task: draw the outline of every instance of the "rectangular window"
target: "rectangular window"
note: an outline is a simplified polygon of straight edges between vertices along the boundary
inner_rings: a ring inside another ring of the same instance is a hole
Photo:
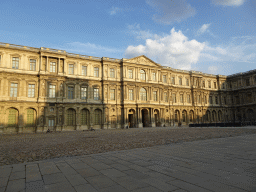
[[[72,86],[68,86],[68,99],[73,99],[74,97],[73,98],[74,94],[74,87]]]
[[[99,100],[99,89],[98,88],[94,88],[94,100]]]
[[[56,86],[54,85],[49,85],[49,97],[51,98],[55,98],[55,90]]]
[[[190,95],[187,95],[187,103],[191,103]]]
[[[115,100],[115,89],[110,89],[110,100]]]
[[[208,88],[211,88],[211,81],[208,81]]]
[[[156,81],[156,73],[154,73],[156,72],[152,73],[152,81]]]
[[[99,68],[98,67],[94,67],[94,77],[99,77]]]
[[[167,82],[166,77],[166,75],[163,75],[163,83],[166,83]]]
[[[28,89],[28,97],[32,97],[31,98],[35,97],[35,85],[33,84],[29,84]]]
[[[183,103],[183,94],[181,94],[180,97],[180,103]]]
[[[173,103],[176,103],[176,94],[174,92],[172,95],[172,99]]]
[[[17,92],[18,84],[16,83],[11,83],[10,96],[11,97],[17,97]]]
[[[112,67],[110,70],[110,76],[111,78],[115,78],[115,71]]]
[[[133,79],[133,70],[131,69],[128,70],[129,78],[132,79]]]
[[[172,77],[171,80],[171,81],[174,86],[175,82],[175,77]]]
[[[250,86],[250,80],[248,79],[246,79],[246,86]]]
[[[182,85],[182,78],[180,76],[179,81],[179,85]]]
[[[199,94],[198,97],[198,103],[201,103],[201,98]]]
[[[214,84],[214,89],[217,89],[217,85],[215,81]]]
[[[32,109],[27,109],[27,125],[32,125],[30,126],[34,125],[34,110]]]
[[[157,101],[157,91],[153,91],[153,100],[156,101]]]
[[[81,98],[82,100],[86,100],[87,96],[87,88],[85,87],[81,87]]]
[[[69,74],[74,74],[74,64],[69,64]]]
[[[209,103],[212,104],[213,103],[212,98],[212,96],[210,96],[209,99]]]
[[[168,99],[167,94],[168,93],[164,92],[164,101],[167,102],[168,102]]]
[[[202,82],[202,87],[205,88],[205,81]]]
[[[186,86],[189,86],[189,79],[186,79]]]
[[[50,72],[56,72],[56,62],[50,62]]]
[[[129,89],[129,100],[134,100],[133,97],[133,90],[131,89]]]
[[[32,59],[30,59],[30,69],[31,71],[35,71],[36,69],[36,60]]]
[[[215,103],[218,104],[218,97],[216,95],[215,99]]]
[[[87,76],[87,66],[82,66],[82,74],[83,76]]]
[[[206,105],[207,103],[207,97],[205,95],[204,101]]]
[[[18,69],[19,67],[19,57],[13,57],[12,60],[12,68],[14,69]]]

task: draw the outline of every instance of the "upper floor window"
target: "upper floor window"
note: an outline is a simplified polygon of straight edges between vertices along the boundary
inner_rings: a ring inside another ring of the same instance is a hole
[[[182,78],[180,76],[179,81],[179,85],[182,85]]]
[[[207,98],[208,97],[204,96],[204,101],[206,105],[207,103]]]
[[[211,88],[211,81],[208,81],[208,88]]]
[[[29,84],[28,89],[28,97],[33,97],[31,98],[35,97],[35,85],[33,84]]]
[[[187,103],[191,103],[191,100],[190,95],[187,95]]]
[[[112,67],[110,70],[110,77],[113,78],[115,77],[115,71]]]
[[[69,74],[74,74],[74,64],[69,64]]]
[[[202,85],[203,89],[205,86],[205,81],[203,80]]]
[[[128,70],[128,75],[130,79],[133,79],[133,70],[131,69]]]
[[[87,66],[82,66],[82,74],[83,76],[87,76]]]
[[[152,74],[152,81],[156,81],[156,73],[154,71]]]
[[[72,86],[68,86],[68,99],[73,99],[74,97],[74,87]]]
[[[146,74],[144,70],[140,70],[141,78],[139,79],[143,80],[146,80]]]
[[[189,86],[189,79],[186,78],[186,86]]]
[[[56,72],[56,62],[50,62],[50,72]]]
[[[19,67],[19,57],[13,57],[12,60],[12,68],[14,69],[18,69]]]
[[[141,101],[147,101],[147,92],[145,88],[141,88],[140,91],[140,97]]]
[[[115,100],[115,89],[110,89],[110,100]]]
[[[98,88],[94,88],[94,100],[99,100],[99,89]]]
[[[157,91],[153,91],[153,100],[156,101],[157,101]]]
[[[217,84],[218,83],[214,82],[214,89],[217,89]]]
[[[99,68],[98,67],[94,67],[94,77],[99,77]]]
[[[226,104],[226,97],[224,97],[223,99],[225,106]]]
[[[81,98],[82,100],[86,100],[87,96],[87,88],[85,87],[81,87]]]
[[[55,94],[56,86],[54,85],[49,85],[49,97],[51,98],[55,98]]]
[[[166,75],[163,75],[163,83],[166,83],[167,82]]]
[[[198,96],[198,100],[197,98],[199,104],[200,102],[201,104],[201,98],[199,94]]]
[[[171,80],[172,84],[175,84],[175,77],[172,77]]]
[[[180,103],[183,103],[183,94],[180,94]]]
[[[167,102],[168,102],[168,99],[167,94],[168,93],[164,92],[164,101]]]
[[[218,98],[219,97],[215,96],[215,103],[218,104]]]
[[[173,103],[176,103],[176,94],[174,92],[172,95],[172,99]]]
[[[17,95],[18,83],[11,83],[10,93],[10,97],[17,97]]]
[[[212,97],[211,95],[209,98],[209,103],[212,104],[213,104]]]
[[[129,100],[134,100],[133,95],[133,89],[129,89]]]
[[[30,59],[30,69],[31,71],[35,71],[36,69],[36,60],[34,59]]]
[[[249,78],[247,79],[246,80],[246,86],[250,86],[250,82]]]

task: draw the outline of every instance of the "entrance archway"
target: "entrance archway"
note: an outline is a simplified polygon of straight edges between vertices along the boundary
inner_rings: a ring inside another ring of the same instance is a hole
[[[156,126],[157,127],[159,127],[161,125],[159,117],[159,110],[155,109],[154,111],[154,115]]]
[[[142,109],[141,114],[142,112],[142,119],[143,127],[145,127],[149,126],[148,115],[148,110],[146,109]]]
[[[130,109],[128,113],[128,125],[130,128],[134,128],[136,126],[135,123],[135,110],[134,109]]]

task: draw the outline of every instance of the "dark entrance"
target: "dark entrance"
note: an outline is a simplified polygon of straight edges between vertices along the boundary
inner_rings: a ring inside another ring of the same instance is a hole
[[[142,115],[142,119],[143,127],[145,127],[149,126],[148,117],[148,110],[146,109],[144,109],[141,111]]]
[[[133,114],[129,114],[128,116],[129,120],[129,127],[132,128],[134,127],[134,122],[133,124],[134,121]]]

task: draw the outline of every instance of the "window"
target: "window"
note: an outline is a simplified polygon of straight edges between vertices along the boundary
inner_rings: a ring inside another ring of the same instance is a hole
[[[74,74],[74,64],[69,64],[69,74]]]
[[[99,77],[99,68],[98,67],[94,67],[94,77]]]
[[[110,89],[110,100],[115,100],[115,89]]]
[[[81,87],[81,98],[82,100],[86,100],[87,96],[87,88],[85,87]]]
[[[10,96],[11,97],[17,97],[17,93],[18,85],[17,83],[11,83]]]
[[[35,85],[33,84],[29,84],[28,89],[28,97],[35,97]]]
[[[129,78],[132,79],[133,79],[133,70],[131,69],[128,70]]]
[[[253,101],[252,98],[252,94],[250,93],[247,94],[247,99],[248,103],[251,103]]]
[[[30,59],[30,69],[31,71],[35,71],[36,69],[36,60],[32,59]]]
[[[82,66],[82,74],[83,76],[87,76],[87,66]]]
[[[73,99],[74,97],[74,87],[72,86],[68,86],[68,99]]]
[[[129,100],[134,100],[133,97],[133,89],[129,89]]]
[[[50,62],[50,72],[56,72],[56,62]]]
[[[33,126],[34,124],[34,110],[32,109],[27,109],[27,125]]]
[[[176,94],[174,92],[172,95],[172,99],[173,103],[176,103]]]
[[[11,126],[16,126],[18,121],[18,111],[15,109],[9,109],[8,121],[8,125]]]
[[[115,71],[112,67],[110,70],[110,77],[113,78],[115,77]]]
[[[250,82],[249,79],[246,79],[246,86],[250,86]]]
[[[215,96],[215,103],[218,104],[218,98],[219,97]]]
[[[95,111],[95,125],[100,125],[101,123],[101,110],[97,109]]]
[[[179,85],[182,85],[182,78],[180,76],[179,81]]]
[[[14,69],[18,69],[19,67],[19,57],[13,57],[12,60],[12,68]]]
[[[54,85],[49,85],[49,97],[51,98],[55,98],[55,90],[56,86]]]
[[[210,96],[209,99],[209,103],[212,104],[213,103],[212,98],[212,96]]]
[[[191,103],[191,100],[190,95],[187,95],[187,103]]]
[[[189,86],[189,79],[186,78],[186,86]]]
[[[140,90],[140,97],[141,101],[146,101],[147,99],[147,93],[146,89],[142,88]]]
[[[156,73],[154,71],[152,74],[152,81],[156,81]]]
[[[81,124],[83,125],[87,125],[89,121],[89,111],[87,109],[83,109],[81,112]]]
[[[175,77],[172,77],[171,80],[172,84],[175,84]]]
[[[67,112],[67,125],[69,126],[71,126],[75,125],[75,117],[76,113],[74,109],[68,109]]]
[[[98,88],[94,88],[94,100],[99,100],[99,89]]]
[[[208,88],[211,88],[211,81],[208,81]]]
[[[143,80],[146,80],[146,74],[144,70],[140,70],[141,78],[139,79]]]
[[[163,75],[163,83],[166,83],[167,82],[166,77],[166,75]]]
[[[224,101],[225,106],[226,104],[226,97],[224,97],[223,99]]]
[[[153,100],[156,101],[157,101],[157,91],[153,91]]]
[[[205,95],[204,102],[205,100],[205,104],[207,104],[207,97]]]
[[[167,94],[168,93],[164,92],[164,101],[167,102],[168,102],[168,99]]]
[[[214,82],[214,89],[217,89],[217,84],[218,83]]]
[[[198,103],[201,103],[201,98],[199,94],[198,97]]]
[[[202,87],[205,88],[205,81],[202,82]]]
[[[183,103],[183,94],[180,94],[180,103]]]

